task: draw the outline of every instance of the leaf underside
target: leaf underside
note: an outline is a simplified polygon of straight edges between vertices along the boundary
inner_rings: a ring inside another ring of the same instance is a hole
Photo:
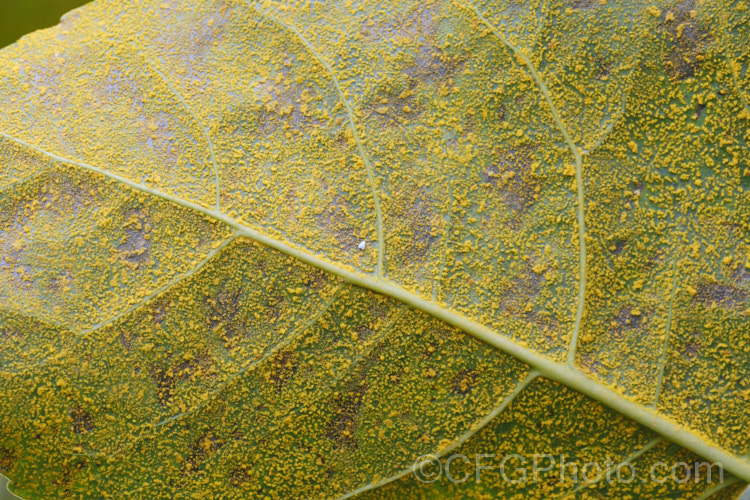
[[[66,16],[58,27],[32,34],[0,52],[0,471],[26,500],[57,498],[736,498],[750,478],[750,163],[750,16],[746,2],[717,0],[652,3],[597,0],[507,1],[202,2],[168,1],[95,2]],[[633,463],[639,478],[628,482],[560,480],[560,469],[541,472],[537,481],[517,483],[500,476],[499,461],[511,454],[547,454],[574,463]],[[422,454],[449,455],[488,456],[479,482],[474,468],[456,462],[453,477],[472,476],[465,483],[416,481],[411,466]],[[708,460],[724,463],[724,482],[698,475],[662,482],[648,480],[654,462],[695,464]]]

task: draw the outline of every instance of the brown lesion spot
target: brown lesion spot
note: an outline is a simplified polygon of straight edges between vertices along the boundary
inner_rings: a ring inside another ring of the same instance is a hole
[[[232,18],[232,9],[226,1],[221,0],[208,4],[212,11],[208,13],[196,15],[189,19],[184,18],[186,13],[184,7],[179,0],[166,0],[161,2],[158,12],[160,25],[166,28],[153,42],[158,46],[157,52],[168,53],[173,50],[182,55],[177,61],[187,74],[197,71],[196,62],[205,60],[205,54],[220,43],[225,37]]]
[[[749,265],[746,261],[744,264],[738,265],[736,269],[732,272],[732,277],[739,286],[744,287],[750,287],[750,267],[747,266]]]
[[[341,250],[350,254],[358,250],[357,246],[361,240],[358,236],[359,232],[358,228],[352,225],[351,210],[347,201],[344,197],[336,194],[330,203],[323,207],[322,212],[316,216],[316,222],[318,227],[324,232],[331,237],[333,241]]]
[[[452,56],[448,54],[443,50],[430,44],[421,44],[417,49],[413,65],[406,69],[405,74],[415,80],[432,85],[449,88],[453,86],[455,80],[455,76],[461,72],[467,59],[460,57]]]
[[[629,330],[636,330],[643,329],[647,323],[645,312],[641,311],[638,311],[629,304],[625,304],[615,313],[610,323],[610,334],[617,338],[622,338],[625,333]]]
[[[541,182],[534,168],[534,154],[539,145],[528,145],[515,148],[504,148],[495,153],[496,160],[485,168],[481,175],[482,185],[491,189],[499,195],[504,206],[515,215],[513,224],[517,223],[531,208],[537,200],[541,186]]]
[[[277,392],[281,392],[284,388],[291,380],[297,372],[298,364],[298,355],[295,351],[287,349],[282,349],[271,358],[271,363],[269,376],[270,380],[274,385]]]
[[[156,395],[159,402],[162,406],[168,406],[172,401],[176,387],[176,378],[173,369],[155,366],[150,369],[151,378],[156,387]]]
[[[263,315],[265,320],[273,324],[281,318],[287,301],[285,296],[277,294],[269,294],[266,299],[263,309]]]
[[[87,433],[95,430],[96,426],[93,418],[88,411],[79,405],[75,405],[69,409],[69,414],[72,421],[72,429],[74,433],[79,434]]]
[[[117,248],[121,259],[122,260],[132,265],[136,265],[147,262],[150,256],[150,251],[152,243],[152,235],[153,229],[148,218],[141,209],[134,209],[125,214],[125,221],[123,228],[125,234]]]
[[[424,263],[428,258],[433,246],[437,241],[441,229],[439,225],[442,219],[437,216],[434,207],[438,205],[433,195],[413,181],[407,181],[395,194],[389,208],[389,224],[392,229],[390,233],[397,234],[402,243],[392,246],[389,251],[394,253],[393,258],[396,262]]]
[[[423,111],[423,106],[417,95],[417,82],[413,80],[405,84],[395,85],[388,83],[381,84],[369,101],[363,106],[364,120],[373,119],[382,130],[394,127],[401,127],[406,123],[421,115]]]
[[[172,304],[170,299],[160,297],[154,302],[149,306],[149,312],[153,321],[161,326],[163,324],[166,318],[170,308]]]
[[[695,360],[701,354],[702,348],[702,344],[700,340],[700,331],[693,331],[690,336],[684,343],[682,348],[682,352],[685,358],[691,361]]]
[[[425,36],[432,37],[437,33],[438,23],[438,14],[435,4],[430,1],[420,3],[413,11],[406,13],[394,13],[391,17],[378,19],[369,18],[359,26],[359,35],[368,42],[375,43],[394,38],[410,40]]]
[[[531,264],[527,263],[524,268],[524,272],[508,280],[508,286],[503,289],[508,290],[500,296],[500,300],[498,311],[514,317],[519,317],[525,314],[527,304],[535,299],[541,291],[544,285],[545,279],[543,273],[534,271]]]
[[[8,474],[11,470],[17,461],[18,457],[14,450],[9,448],[4,447],[0,447],[0,472],[4,474]]]
[[[358,426],[357,420],[359,411],[363,403],[366,392],[366,386],[363,384],[350,387],[348,391],[343,393],[337,393],[332,400],[333,416],[326,426],[325,436],[333,442],[337,448],[353,451],[357,449],[356,433]]]
[[[183,464],[183,473],[187,474],[191,474],[196,472],[202,463],[214,453],[223,447],[225,443],[224,439],[217,435],[214,430],[209,428],[196,440],[190,445],[188,453]]]
[[[72,281],[72,273],[66,270],[59,273],[55,277],[51,278],[47,286],[48,290],[55,294],[64,294],[68,292],[70,288]]]
[[[588,10],[595,9],[601,6],[603,4],[598,0],[566,0],[566,2],[572,9],[579,10]]]
[[[535,311],[527,311],[524,315],[528,323],[536,325],[542,332],[549,345],[551,346],[559,340],[560,330],[560,324],[558,318],[549,315],[541,314]]]
[[[134,332],[130,330],[123,330],[118,337],[120,343],[124,350],[128,353],[132,352],[135,346],[139,339],[139,336]]]
[[[250,484],[254,481],[253,470],[253,463],[247,463],[236,467],[229,472],[229,485],[234,488],[240,488]]]
[[[659,29],[666,34],[671,46],[664,59],[665,68],[670,77],[676,80],[683,80],[694,77],[709,46],[715,41],[707,26],[698,22],[694,16],[697,2],[693,0],[684,0],[672,8],[663,10]]]
[[[710,307],[714,304],[726,309],[734,309],[743,308],[747,301],[750,294],[747,290],[730,285],[714,282],[705,282],[698,285],[696,293],[692,299],[705,306]]]
[[[256,85],[255,91],[261,102],[254,106],[257,121],[255,125],[255,133],[261,137],[276,133],[292,133],[317,127],[322,124],[315,107],[320,105],[318,92],[315,87],[305,84],[296,84],[297,76],[293,75],[290,68],[297,68],[298,64],[292,55],[287,53],[281,55],[279,59],[283,64],[279,71],[272,76],[263,80]]]
[[[234,349],[239,340],[249,335],[247,324],[247,316],[242,306],[242,290],[227,285],[211,296],[207,296],[204,300],[207,311],[209,329],[221,339],[227,349]]]
[[[369,304],[368,307],[368,311],[370,315],[380,320],[385,320],[391,310],[392,303],[388,302],[383,302],[379,300],[373,295],[372,300],[368,300]]]
[[[577,359],[577,363],[585,373],[599,375],[603,367],[601,363],[598,359],[596,353],[579,353]]]
[[[0,327],[0,341],[11,340],[18,338],[22,338],[23,334],[17,328],[11,327]]]
[[[465,396],[471,392],[477,384],[477,379],[478,377],[476,372],[468,369],[463,369],[456,373],[452,378],[450,382],[451,392],[456,395]]]

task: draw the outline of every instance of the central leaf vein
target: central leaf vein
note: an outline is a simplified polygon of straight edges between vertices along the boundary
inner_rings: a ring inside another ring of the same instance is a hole
[[[79,161],[68,159],[0,131],[0,136],[40,153],[60,163],[72,165],[115,181],[139,191],[195,211],[235,229],[240,236],[244,236],[339,277],[350,283],[381,293],[437,318],[513,356],[537,370],[543,376],[578,391],[634,420],[707,459],[723,462],[725,470],[746,480],[750,480],[750,463],[707,441],[703,437],[644,406],[635,402],[585,375],[571,365],[558,363],[535,352],[475,321],[467,318],[452,310],[442,307],[387,279],[375,279],[370,275],[363,275],[347,267],[333,263],[290,244],[276,239],[222,213],[133,181],[100,168]]]

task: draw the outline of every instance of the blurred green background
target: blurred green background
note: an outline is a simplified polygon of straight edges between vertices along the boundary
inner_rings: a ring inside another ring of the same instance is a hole
[[[91,0],[0,0],[0,48],[4,47],[15,42],[22,36],[33,31],[53,26],[59,23],[60,17],[67,12],[86,3]]]

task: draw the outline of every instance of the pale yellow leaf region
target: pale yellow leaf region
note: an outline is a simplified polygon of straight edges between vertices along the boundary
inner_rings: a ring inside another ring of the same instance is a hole
[[[33,33],[0,52],[0,472],[25,500],[59,498],[342,499],[347,498],[736,499],[750,479],[750,12],[743,1],[508,0],[292,1],[98,0],[65,16],[56,28]],[[634,469],[631,481],[570,480],[551,459],[574,465],[615,463]],[[545,456],[550,467],[525,481],[517,460]],[[655,463],[666,467],[658,478],[648,473]],[[512,470],[500,467],[507,456],[515,456]]]

